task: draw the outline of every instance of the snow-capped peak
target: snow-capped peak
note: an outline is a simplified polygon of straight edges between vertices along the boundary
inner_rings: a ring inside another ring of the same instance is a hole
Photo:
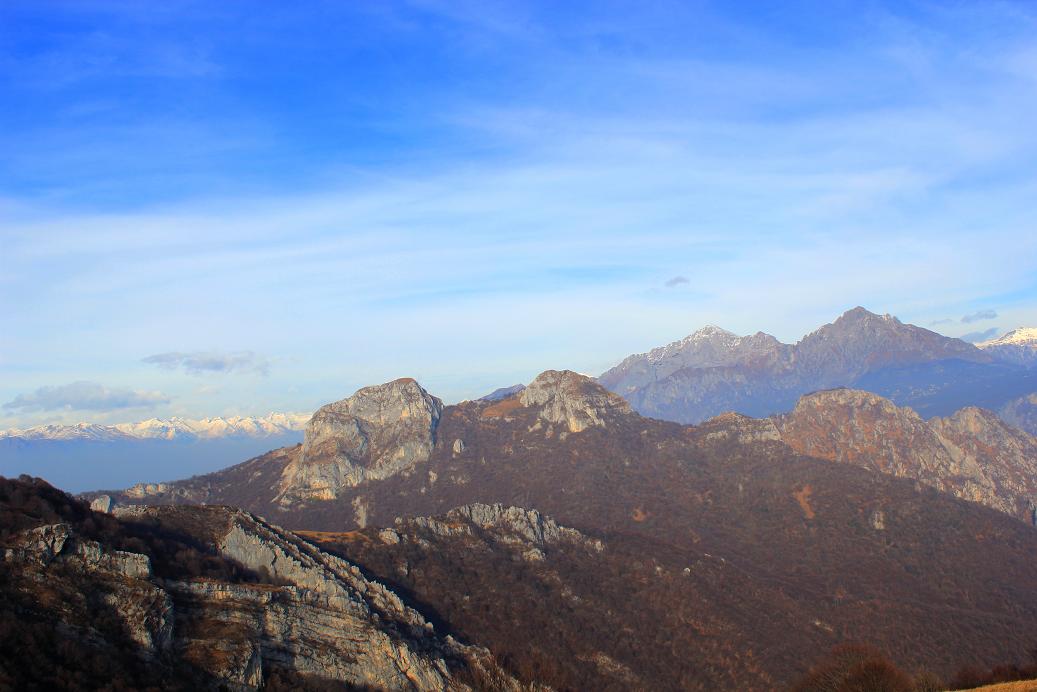
[[[1009,332],[997,338],[989,340],[976,344],[980,348],[987,348],[993,346],[1010,345],[1029,346],[1037,347],[1037,328],[1033,327],[1020,327]]]
[[[1037,328],[1029,327],[1022,327],[1011,331],[1001,337],[991,340],[976,344],[984,352],[1001,361],[1030,368],[1037,368]]]
[[[714,325],[706,325],[693,333],[679,340],[658,348],[653,349],[642,356],[647,358],[649,362],[654,363],[664,360],[684,351],[690,347],[695,347],[707,344],[715,345],[721,348],[732,348],[743,338],[729,331]]]

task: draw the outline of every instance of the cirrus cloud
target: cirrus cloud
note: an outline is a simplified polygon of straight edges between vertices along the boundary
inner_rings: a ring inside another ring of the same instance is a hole
[[[109,411],[133,408],[149,408],[170,402],[170,398],[157,391],[145,391],[122,388],[109,388],[95,382],[78,381],[65,385],[40,387],[33,392],[16,396],[13,400],[3,404],[3,408],[22,412],[72,410],[83,411]]]
[[[147,356],[142,362],[170,370],[182,369],[188,374],[197,376],[212,373],[246,372],[266,376],[269,372],[269,361],[264,357],[251,351],[242,351],[229,353],[209,352],[169,352]]]

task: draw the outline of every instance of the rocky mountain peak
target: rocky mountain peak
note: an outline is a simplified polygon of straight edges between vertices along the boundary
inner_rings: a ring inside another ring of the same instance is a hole
[[[565,424],[570,432],[579,432],[593,426],[605,426],[608,418],[617,414],[627,414],[631,412],[629,404],[622,398],[610,392],[589,377],[570,371],[549,370],[537,376],[519,396],[522,406],[540,408],[539,417],[548,424]]]
[[[1037,328],[1033,327],[1019,327],[997,338],[988,340],[977,344],[978,348],[986,348],[992,346],[1011,344],[1025,344],[1033,347],[1037,347]]]
[[[872,312],[861,306],[857,306],[843,313],[835,322],[857,322],[880,321],[901,324],[900,320],[888,313],[881,315]]]
[[[712,339],[719,338],[723,339],[734,338],[738,338],[738,336],[732,332],[712,324],[708,324],[697,330],[685,339],[692,340]]]
[[[683,354],[690,352],[703,352],[706,357],[715,357],[729,351],[736,346],[742,337],[734,333],[714,325],[707,325],[682,339],[659,348],[653,349],[644,355],[648,362],[653,363],[663,362],[669,359],[678,358]]]
[[[302,452],[297,459],[286,466],[282,478],[281,505],[299,500],[336,498],[340,488],[355,486],[367,481],[384,479],[409,470],[428,459],[435,443],[435,433],[443,408],[442,401],[428,393],[413,378],[402,378],[385,384],[362,388],[350,397],[321,407],[313,416],[306,428]]]
[[[813,341],[844,339],[850,337],[858,339],[865,335],[883,336],[898,332],[903,329],[910,329],[913,325],[905,325],[897,318],[889,314],[879,315],[859,306],[845,312],[832,322],[824,325],[807,335],[801,340],[800,344],[809,343]]]
[[[892,315],[877,315],[860,306],[846,312],[832,323],[825,325],[804,337],[795,347],[800,366],[823,388],[848,383],[868,372],[890,366],[954,359],[978,362],[990,362],[991,358],[971,344],[910,324],[905,324]]]
[[[975,407],[966,407],[945,418],[922,419],[916,412],[872,393],[849,389],[836,389],[804,395],[791,413],[772,417],[783,441],[800,453],[917,480],[965,499],[981,503],[1025,520],[1037,491],[1037,439],[1002,422],[993,412]]]
[[[809,410],[814,411],[839,408],[847,410],[859,415],[873,415],[866,412],[872,411],[879,412],[884,415],[893,415],[900,414],[909,415],[916,419],[921,420],[909,407],[898,407],[891,401],[879,395],[870,392],[841,387],[832,389],[814,392],[801,397],[797,403],[792,415],[803,414]]]

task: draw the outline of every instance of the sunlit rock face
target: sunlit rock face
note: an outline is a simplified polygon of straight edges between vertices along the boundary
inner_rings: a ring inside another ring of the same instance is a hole
[[[609,417],[618,414],[630,414],[630,405],[620,397],[608,391],[589,377],[569,371],[548,370],[541,374],[526,388],[520,393],[519,398],[523,406],[540,408],[539,418],[546,423],[566,426],[569,432],[580,432],[592,426],[606,426]]]
[[[305,689],[469,690],[465,682],[454,678],[459,670],[489,672],[501,681],[498,689],[517,690],[518,686],[489,660],[486,650],[466,645],[440,633],[392,590],[367,578],[355,564],[323,551],[298,536],[246,512],[225,507],[138,506],[118,508],[105,521],[107,540],[123,541],[128,531],[156,536],[187,536],[205,555],[205,576],[169,572],[173,563],[193,562],[198,569],[200,551],[186,557],[162,553],[171,543],[136,539],[133,543],[150,554],[121,550],[83,535],[83,529],[94,530],[97,519],[70,500],[64,508],[68,521],[36,526],[4,536],[0,551],[0,573],[5,574],[0,599],[34,603],[33,618],[53,624],[61,656],[85,657],[110,655],[112,648],[129,649],[145,664],[140,671],[117,657],[109,669],[125,689],[159,689],[148,681],[165,678],[176,689],[188,689],[192,679],[199,689],[261,690],[271,677],[288,674]],[[55,491],[24,486],[17,491],[23,496],[37,491],[36,507],[58,496]],[[4,689],[30,689],[29,680],[8,677]],[[555,536],[560,530],[547,522],[541,534]],[[45,675],[52,660],[43,659],[39,676]],[[0,511],[6,510],[7,497],[0,497]]]
[[[404,378],[380,385],[360,389],[353,396],[320,408],[307,425],[301,456],[287,466],[283,474],[279,502],[286,506],[299,501],[335,499],[342,488],[354,487],[366,482],[385,479],[408,471],[428,460],[435,443],[435,434],[443,407],[442,401],[428,393],[414,379]]]
[[[965,499],[981,503],[1025,520],[1032,520],[1032,504],[1037,495],[1037,439],[1004,423],[993,412],[973,407],[964,408],[949,417],[924,420],[910,408],[897,406],[888,400],[872,393],[847,389],[838,389],[814,393],[803,397],[791,413],[773,418],[784,442],[801,453],[917,480]]]

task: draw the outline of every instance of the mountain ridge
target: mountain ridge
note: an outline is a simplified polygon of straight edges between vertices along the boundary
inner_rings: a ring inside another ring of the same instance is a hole
[[[132,423],[122,423],[105,425],[83,422],[70,425],[48,424],[23,428],[13,428],[0,431],[0,439],[18,439],[32,441],[61,440],[85,440],[98,441],[162,439],[212,439],[224,437],[268,437],[302,430],[311,414],[273,412],[263,416],[219,416],[194,419],[173,416],[165,419],[152,418]]]
[[[684,423],[698,423],[730,409],[751,416],[766,416],[790,410],[802,394],[842,386],[866,389],[892,398],[899,404],[909,404],[927,415],[945,415],[969,403],[998,408],[1010,400],[1037,389],[1037,370],[1022,369],[1018,359],[904,322],[891,315],[878,315],[858,306],[788,345],[763,332],[743,337],[711,325],[670,344],[627,357],[598,377],[599,382],[625,398],[643,415]],[[970,393],[984,392],[984,401],[969,401]]]

